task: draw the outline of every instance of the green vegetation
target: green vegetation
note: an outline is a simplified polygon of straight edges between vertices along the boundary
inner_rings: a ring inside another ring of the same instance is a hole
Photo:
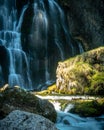
[[[33,92],[33,94],[36,94],[44,96],[49,95],[55,95],[56,92],[57,94],[57,89],[56,84],[52,84],[54,85],[50,86],[45,90],[37,92]]]
[[[61,109],[63,111],[64,111],[66,107],[70,104],[74,105],[73,106],[69,112],[78,114],[79,115],[85,117],[94,117],[99,116],[103,114],[104,114],[104,98],[98,97],[100,98],[95,99],[97,98],[93,99],[82,99],[78,98],[80,99],[65,100],[62,100],[58,99],[60,100],[55,100],[55,101],[56,102],[60,103]],[[54,101],[54,100],[50,100],[50,102],[54,102]]]
[[[74,108],[72,108],[70,112],[78,114],[81,116],[83,116],[88,117],[88,116],[92,117],[99,116],[103,114],[104,114],[104,98],[99,98],[101,99],[96,100],[82,101],[84,100],[80,101],[74,103]]]
[[[90,95],[104,95],[104,47],[101,47],[94,50],[87,52],[84,53],[75,57],[68,59],[67,60],[63,62],[59,62],[59,64],[57,68],[56,75],[57,79],[56,82],[57,88],[55,91],[57,90],[58,93],[60,93],[72,95],[77,95],[75,94],[81,95],[85,94]]]
[[[71,95],[99,95],[103,96],[104,94],[104,47],[100,47],[98,48],[84,53],[68,59],[63,62],[59,62],[56,72],[56,78],[57,76],[56,82],[57,83],[53,85],[48,87],[47,90],[41,91],[43,92],[39,92],[36,94],[45,95],[49,94],[52,95],[60,94]]]
[[[94,95],[104,95],[104,72],[100,72],[96,73],[92,78],[91,83],[90,93]]]

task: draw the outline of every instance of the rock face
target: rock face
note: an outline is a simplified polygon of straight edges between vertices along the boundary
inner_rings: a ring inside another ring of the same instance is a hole
[[[56,112],[53,105],[49,102],[47,100],[43,100],[38,98],[32,94],[30,94],[30,93],[23,90],[19,88],[14,87],[14,89],[12,88],[6,88],[4,91],[0,92],[0,112],[2,115],[1,114],[0,118],[3,118],[11,112],[11,111],[16,110],[21,110],[33,113],[40,115],[41,115],[47,118],[53,122],[57,121],[56,120]]]
[[[7,116],[7,117],[0,121],[0,130],[57,130],[57,129],[54,125],[54,123],[53,123],[49,120],[41,116],[27,112],[16,110],[12,112]]]
[[[104,47],[100,47],[100,48],[87,52],[86,52],[81,55],[79,55],[73,58],[71,58],[63,62],[59,62],[57,69],[56,75],[57,79],[56,82],[57,90],[62,93],[77,94],[91,94],[104,95]]]
[[[73,37],[82,42],[85,49],[86,50],[92,49],[98,47],[102,45],[104,45],[104,36],[103,38],[104,32],[104,16],[103,18],[104,10],[104,1],[102,0],[84,0],[59,0],[59,3],[63,6],[66,16],[67,14],[67,19],[69,26],[70,33],[71,33]]]

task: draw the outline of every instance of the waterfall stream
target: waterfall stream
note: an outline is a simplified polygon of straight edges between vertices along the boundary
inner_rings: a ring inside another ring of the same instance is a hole
[[[57,120],[56,124],[55,124],[58,129],[59,130],[104,130],[104,115],[97,117],[80,117],[79,115],[75,114],[73,114],[69,112],[72,107],[73,109],[74,105],[72,104],[68,104],[64,110],[62,111],[60,100],[69,100],[67,101],[74,99],[84,99],[82,100],[90,99],[94,99],[97,97],[76,96],[42,96],[36,95],[40,98],[43,99],[54,100],[50,102],[54,105],[56,112],[57,110]]]
[[[30,0],[22,6],[21,6],[21,10],[18,9],[17,3],[21,5],[21,4],[22,3],[17,0],[3,0],[5,1],[0,0],[0,86],[2,86],[6,83],[8,83],[12,87],[16,85],[17,85],[28,90],[40,90],[45,88],[49,85],[55,81],[55,73],[58,61],[64,60],[69,57],[79,53],[83,53],[83,49],[80,43],[75,43],[77,42],[73,41],[70,35],[65,17],[63,10],[61,8],[55,0],[34,0],[32,1]]]
[[[27,57],[25,53],[22,49],[20,35],[22,34],[19,31],[19,29],[21,21],[21,17],[20,16],[20,21],[17,27],[17,23],[18,21],[16,15],[17,17],[17,11],[15,5],[15,1],[16,0],[12,1],[11,6],[9,6],[8,0],[5,0],[3,3],[0,8],[0,17],[2,17],[0,22],[2,21],[3,24],[2,29],[1,31],[0,29],[0,46],[4,46],[6,50],[7,51],[9,56],[9,60],[10,64],[9,63],[8,78],[8,82],[11,87],[18,85],[22,87],[23,88],[28,88],[28,86],[29,86],[31,90],[31,81],[29,75],[29,65],[27,59]],[[26,68],[25,69],[25,70],[22,69]],[[3,60],[5,60],[4,58]],[[25,87],[24,85],[25,83]]]
[[[57,114],[57,118],[56,127],[60,130],[103,130],[104,128],[104,124],[103,126],[104,122],[104,116],[102,116],[95,118],[88,117],[86,118],[79,117],[79,116],[75,114],[67,113],[60,111],[58,111]],[[100,122],[99,120],[100,118]]]

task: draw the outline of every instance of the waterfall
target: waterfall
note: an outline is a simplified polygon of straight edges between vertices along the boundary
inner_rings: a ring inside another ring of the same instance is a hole
[[[0,0],[0,50],[2,50],[0,53],[0,78],[2,82],[0,82],[0,86],[6,83],[10,83],[9,84],[12,88],[14,85],[18,85],[23,88],[30,90],[40,90],[45,88],[49,85],[55,82],[55,73],[58,61],[63,60],[67,58],[83,51],[81,45],[77,45],[77,43],[72,39],[68,30],[68,28],[64,13],[61,8],[55,0],[29,0],[25,3],[23,5],[21,4],[23,3],[18,0],[4,0],[3,2]],[[20,11],[20,9],[17,5],[18,2],[20,2],[18,5],[22,5]]]
[[[8,0],[5,0],[3,3],[3,5],[0,5],[0,22],[4,23],[3,24],[2,29],[0,31],[0,46],[5,46],[7,53],[8,51],[9,59],[10,64],[9,62],[8,78],[8,82],[11,87],[18,85],[24,88],[28,89],[29,86],[31,90],[31,88],[32,84],[29,76],[29,67],[26,55],[24,51],[22,49],[20,36],[21,34],[18,30],[20,29],[15,29],[20,27],[21,18],[20,16],[20,21],[17,27],[17,11],[15,5],[15,0],[13,1],[12,2],[11,6],[9,6]],[[5,60],[4,58],[3,60]],[[5,62],[6,64],[6,61]]]

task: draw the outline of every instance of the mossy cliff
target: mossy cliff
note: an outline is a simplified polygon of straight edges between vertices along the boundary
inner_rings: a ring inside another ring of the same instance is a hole
[[[56,73],[56,78],[57,76],[56,83],[56,91],[60,93],[69,94],[82,94],[99,95],[104,95],[104,47],[100,47],[100,48],[95,49],[91,51],[83,53],[82,55],[79,55],[75,57],[69,59],[63,62],[59,62]]]

